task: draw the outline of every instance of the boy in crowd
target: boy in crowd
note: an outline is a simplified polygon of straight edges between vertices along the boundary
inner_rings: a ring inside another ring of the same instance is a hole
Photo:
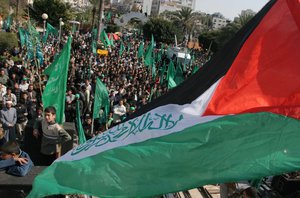
[[[40,134],[38,128],[42,129],[41,134],[42,134],[41,147],[41,154],[43,155],[43,159],[44,165],[48,166],[52,164],[53,161],[59,157],[61,144],[70,140],[71,140],[71,136],[57,123],[55,122],[56,118],[56,109],[52,106],[50,106],[45,109],[44,114],[44,118],[34,124],[34,129],[33,134],[37,139]]]
[[[9,174],[16,176],[25,176],[31,169],[34,165],[29,156],[26,152],[20,150],[19,145],[14,141],[7,141],[1,148],[0,170],[4,170]]]

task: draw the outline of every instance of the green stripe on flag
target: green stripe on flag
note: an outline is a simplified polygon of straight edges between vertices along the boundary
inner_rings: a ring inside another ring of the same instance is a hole
[[[212,184],[253,179],[299,170],[300,166],[299,134],[300,121],[279,115],[268,113],[255,113],[250,114],[226,116],[204,124],[199,124],[176,133],[138,143],[112,149],[96,155],[79,160],[59,162],[53,164],[36,177],[29,198],[35,198],[55,194],[88,194],[100,197],[152,197],[171,192],[175,192],[190,189],[208,184]],[[85,143],[96,145],[98,140],[90,141]]]

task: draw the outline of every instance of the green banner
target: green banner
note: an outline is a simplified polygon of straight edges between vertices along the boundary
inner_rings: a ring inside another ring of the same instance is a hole
[[[104,108],[104,115],[106,119],[110,109],[109,97],[107,89],[105,85],[97,78],[95,94],[94,106],[93,113],[93,119],[100,118],[100,112],[101,108]]]
[[[45,73],[49,74],[49,76],[48,81],[42,96],[42,99],[44,107],[45,108],[49,106],[54,106],[56,109],[56,119],[57,123],[62,124],[64,120],[65,101],[66,97],[66,89],[68,70],[69,63],[70,59],[71,43],[72,42],[71,37],[69,37],[67,42],[60,54],[58,58],[49,66],[49,70],[45,71]]]

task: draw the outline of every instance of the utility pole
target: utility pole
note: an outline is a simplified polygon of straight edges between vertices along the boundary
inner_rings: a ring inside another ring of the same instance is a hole
[[[19,15],[18,17],[19,13],[19,0],[17,0],[16,11],[16,25],[18,29],[19,25],[19,21],[18,19]]]
[[[100,37],[101,30],[102,18],[104,6],[104,1],[102,0],[100,0],[99,5],[99,9],[98,24],[97,38],[97,42],[99,41]]]
[[[93,16],[92,17],[92,26],[91,30],[92,32],[94,28],[94,24],[96,9],[96,5],[94,5],[92,11]]]

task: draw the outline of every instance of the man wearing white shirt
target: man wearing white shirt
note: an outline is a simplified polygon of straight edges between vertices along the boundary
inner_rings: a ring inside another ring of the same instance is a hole
[[[0,84],[0,106],[2,104],[4,95],[6,94],[6,86],[4,86],[1,82]]]
[[[113,121],[115,124],[121,122],[126,115],[126,108],[123,103],[123,100],[120,100],[118,105],[115,105],[113,111]]]
[[[19,86],[20,90],[23,92],[28,90],[29,84],[27,82],[27,78],[23,78],[21,84]]]

